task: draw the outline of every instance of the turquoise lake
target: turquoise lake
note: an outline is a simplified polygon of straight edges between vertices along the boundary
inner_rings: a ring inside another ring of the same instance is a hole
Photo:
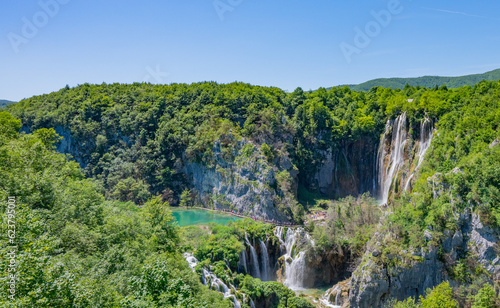
[[[220,224],[225,224],[228,222],[236,221],[242,219],[242,218],[234,216],[210,211],[200,210],[174,210],[172,212],[175,219],[181,227],[185,226],[206,224],[212,222]]]

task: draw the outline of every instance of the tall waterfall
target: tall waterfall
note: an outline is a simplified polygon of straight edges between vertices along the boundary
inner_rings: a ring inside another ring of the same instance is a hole
[[[259,241],[260,246],[261,252],[262,259],[261,257],[262,265],[262,275],[261,279],[264,281],[270,281],[271,279],[271,275],[270,262],[268,253],[266,245],[260,238]]]
[[[404,163],[404,155],[407,138],[407,132],[406,128],[407,122],[406,112],[397,117],[393,124],[389,119],[386,125],[386,129],[380,144],[378,156],[378,171],[379,169],[378,179],[380,187],[380,195],[382,199],[382,203],[387,203],[392,182],[394,177]],[[392,129],[392,136],[389,159],[385,168],[384,167],[385,158],[387,156],[385,144],[386,133]]]
[[[248,237],[246,231],[245,233],[245,240],[250,249],[250,254],[253,271],[253,277],[256,278],[261,278],[261,274],[260,273],[258,257],[255,249],[253,245],[249,242]]]
[[[278,238],[285,249],[285,254],[283,255],[285,262],[285,278],[284,285],[293,290],[302,289],[304,284],[304,273],[306,268],[305,259],[305,251],[301,251],[297,252],[297,248],[298,240],[302,237],[314,244],[307,235],[302,228],[297,228],[296,230],[288,229],[286,233],[285,239],[283,239],[283,227],[275,227],[275,234]]]
[[[383,203],[387,203],[389,196],[391,190],[397,188],[400,190],[408,191],[412,180],[423,161],[426,152],[430,147],[433,135],[433,122],[427,115],[420,123],[419,132],[420,134],[418,142],[415,142],[412,149],[408,149],[408,140],[412,137],[408,135],[408,124],[406,112],[399,116],[394,120],[388,120],[385,131],[382,137],[378,151],[376,171],[378,175],[378,195]],[[410,156],[405,158],[405,153]],[[415,153],[412,157],[409,153]],[[406,161],[410,163],[405,166]],[[394,183],[398,183],[396,188]],[[391,136],[390,140],[386,139]],[[394,180],[398,177],[398,181]]]

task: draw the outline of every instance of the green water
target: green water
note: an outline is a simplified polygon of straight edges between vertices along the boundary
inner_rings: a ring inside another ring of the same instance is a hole
[[[173,215],[176,220],[181,227],[185,226],[206,224],[210,222],[221,224],[238,220],[243,218],[230,215],[217,213],[216,212],[201,210],[174,210]]]

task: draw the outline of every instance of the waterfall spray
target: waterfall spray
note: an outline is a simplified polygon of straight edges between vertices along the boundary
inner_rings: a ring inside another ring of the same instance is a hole
[[[253,269],[253,277],[261,279],[261,276],[259,268],[259,263],[256,251],[253,245],[249,242],[248,237],[246,231],[245,233],[245,240],[250,249],[250,253],[251,261]]]
[[[262,263],[262,280],[265,281],[270,281],[271,279],[271,273],[269,257],[266,245],[265,244],[260,238],[259,242],[261,250],[261,254],[262,258],[261,257]]]

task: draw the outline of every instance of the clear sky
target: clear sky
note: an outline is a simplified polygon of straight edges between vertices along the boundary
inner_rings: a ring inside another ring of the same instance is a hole
[[[74,86],[84,83],[127,83],[147,81],[155,83],[192,82],[211,80],[223,83],[241,81],[259,85],[273,85],[292,92],[299,85],[306,90],[350,83],[357,83],[380,77],[416,77],[424,75],[454,76],[488,71],[500,67],[500,0],[473,1],[469,0],[412,0],[272,0],[115,0],[3,0],[0,15],[0,99],[16,100],[57,90],[68,84]]]

